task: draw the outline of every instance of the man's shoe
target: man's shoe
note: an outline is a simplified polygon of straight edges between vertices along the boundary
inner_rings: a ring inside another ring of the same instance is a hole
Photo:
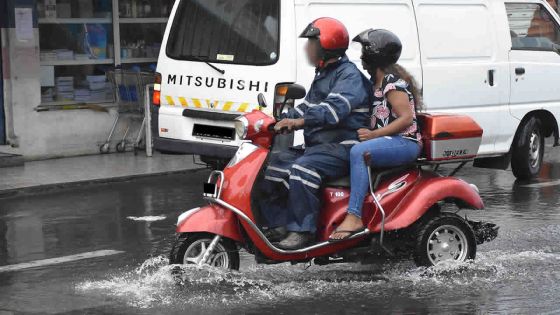
[[[288,234],[288,232],[285,227],[276,227],[278,228],[273,228],[265,230],[263,233],[268,240],[273,243],[278,242],[286,238]]]
[[[289,232],[288,236],[285,239],[275,245],[279,248],[286,250],[295,250],[300,249],[305,247],[313,241],[314,235],[310,233],[306,232]]]

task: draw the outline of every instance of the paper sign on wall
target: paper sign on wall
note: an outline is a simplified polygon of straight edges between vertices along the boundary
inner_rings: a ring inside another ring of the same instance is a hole
[[[32,40],[34,36],[33,35],[33,13],[32,8],[15,8],[15,21],[16,35],[16,39],[22,41]]]

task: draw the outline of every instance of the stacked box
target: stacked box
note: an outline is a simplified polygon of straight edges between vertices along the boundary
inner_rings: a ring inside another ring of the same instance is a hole
[[[56,91],[57,99],[61,101],[69,101],[74,100],[74,78],[72,77],[57,77],[55,81],[56,81]]]
[[[50,19],[56,19],[57,17],[56,4],[56,0],[44,0],[45,2],[45,18]]]

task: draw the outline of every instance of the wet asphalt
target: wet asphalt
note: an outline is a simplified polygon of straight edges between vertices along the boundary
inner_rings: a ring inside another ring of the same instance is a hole
[[[472,218],[492,221],[501,226],[500,235],[494,242],[480,246],[475,263],[445,264],[430,268],[417,268],[410,262],[389,263],[382,265],[339,264],[322,267],[283,264],[272,266],[255,265],[253,258],[243,253],[240,272],[226,273],[210,269],[188,268],[186,284],[178,285],[171,278],[166,258],[174,236],[174,226],[178,215],[185,210],[201,205],[202,182],[206,179],[208,171],[141,179],[128,182],[95,185],[0,199],[0,267],[16,266],[16,270],[0,272],[0,314],[140,314],[265,313],[288,314],[295,311],[308,314],[441,313],[551,314],[560,313],[560,190],[560,149],[547,148],[546,162],[540,179],[532,182],[517,182],[510,172],[467,167],[459,173],[460,177],[478,186],[488,209],[467,214]],[[98,253],[96,257],[20,270],[21,263],[59,259],[82,253]],[[134,221],[132,216],[156,221]]]

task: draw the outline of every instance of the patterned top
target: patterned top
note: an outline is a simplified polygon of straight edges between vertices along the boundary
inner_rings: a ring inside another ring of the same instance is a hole
[[[374,86],[374,100],[371,117],[371,127],[373,130],[382,128],[388,125],[398,118],[397,114],[393,111],[392,106],[387,99],[386,94],[393,90],[401,91],[408,95],[410,107],[413,112],[413,124],[406,130],[399,134],[406,138],[421,142],[421,135],[419,131],[415,107],[415,102],[413,94],[409,89],[409,84],[404,80],[392,74],[389,74],[384,77],[381,88],[377,89]]]

